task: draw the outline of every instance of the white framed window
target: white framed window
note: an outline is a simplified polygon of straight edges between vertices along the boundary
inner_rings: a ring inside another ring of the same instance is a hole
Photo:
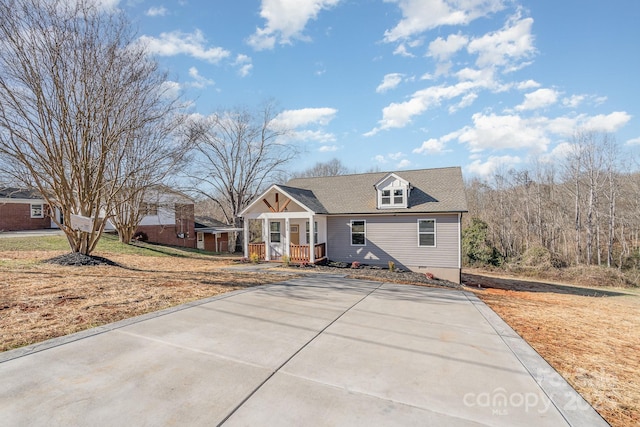
[[[314,243],[317,244],[318,242],[318,225],[317,221],[314,221]],[[309,225],[309,221],[307,221],[305,226],[306,240],[307,244],[310,244]]]
[[[31,218],[44,218],[44,208],[43,204],[32,204],[30,205],[30,209],[31,215],[30,213]]]
[[[436,247],[436,219],[418,219],[418,246],[423,247]]]
[[[270,222],[270,242],[275,243],[280,243],[281,241],[281,233],[280,231],[281,223],[276,221],[274,222]]]
[[[406,188],[402,187],[401,188],[395,187],[386,187],[388,188],[378,189],[379,205],[380,208],[405,208],[408,206],[407,201],[407,196],[408,192]]]
[[[351,220],[351,246],[366,246],[366,220]]]
[[[381,193],[381,205],[383,205],[387,206],[391,204],[391,190],[382,190]]]

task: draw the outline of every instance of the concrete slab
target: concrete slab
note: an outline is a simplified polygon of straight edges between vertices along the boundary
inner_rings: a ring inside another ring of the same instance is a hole
[[[471,294],[455,290],[386,284],[318,275],[236,292],[198,302],[2,354],[0,358],[0,420],[7,425],[301,425],[403,425],[496,426],[539,425],[607,425],[565,381],[485,305]]]

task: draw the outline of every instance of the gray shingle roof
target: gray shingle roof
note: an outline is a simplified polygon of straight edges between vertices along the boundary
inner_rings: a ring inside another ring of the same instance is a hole
[[[442,168],[392,172],[380,172],[361,174],[311,178],[298,178],[290,180],[282,189],[317,213],[340,214],[389,213],[432,212],[467,212],[467,205],[461,169],[457,167]],[[394,173],[409,182],[412,188],[409,196],[409,208],[387,209],[377,209],[377,195],[374,185],[391,173]]]

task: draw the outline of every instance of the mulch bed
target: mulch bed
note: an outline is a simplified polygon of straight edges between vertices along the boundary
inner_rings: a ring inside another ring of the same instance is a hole
[[[363,279],[367,279],[400,283],[423,285],[429,285],[459,289],[465,288],[464,286],[448,281],[435,278],[429,278],[425,274],[405,270],[397,268],[393,271],[383,267],[364,264],[360,264],[357,268],[353,268],[349,263],[329,261],[324,265],[291,265],[286,268],[293,268],[303,270],[313,270],[321,272],[345,275],[350,278]]]

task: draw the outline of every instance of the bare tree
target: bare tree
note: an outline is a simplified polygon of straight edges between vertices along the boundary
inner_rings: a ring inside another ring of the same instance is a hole
[[[128,21],[120,11],[103,9],[91,0],[5,0],[0,5],[0,152],[10,166],[7,171],[13,178],[38,189],[48,204],[61,210],[65,221],[57,224],[66,234],[72,251],[88,254],[93,250],[104,228],[104,215],[109,212],[120,190],[126,187],[135,170],[125,171],[122,166],[131,146],[141,141],[142,131],[151,127],[176,107],[163,90],[166,76],[158,71],[157,63],[147,57],[143,46],[135,43]],[[71,214],[92,218],[91,226],[83,232],[70,226]]]
[[[346,175],[344,174],[354,173],[336,157],[326,162],[318,162],[313,166],[305,170],[293,173],[291,178],[325,177],[329,176]]]
[[[177,143],[177,139],[172,139],[173,132],[182,122],[182,116],[168,114],[148,126],[142,127],[140,134],[135,136],[135,140],[123,147],[124,151],[119,165],[110,165],[114,170],[113,176],[122,181],[111,208],[110,218],[119,235],[119,240],[124,243],[130,243],[142,219],[146,213],[145,203],[150,189],[155,189],[177,175],[184,165],[186,145]]]
[[[226,223],[239,227],[243,225],[237,215],[260,193],[275,174],[281,173],[286,164],[297,156],[298,152],[294,146],[280,143],[279,138],[290,131],[277,126],[273,104],[268,102],[260,111],[254,113],[242,108],[217,112],[205,118],[194,119],[188,126],[188,140],[192,146],[193,152],[189,177],[193,179],[193,187],[196,192],[214,202],[222,211]]]

